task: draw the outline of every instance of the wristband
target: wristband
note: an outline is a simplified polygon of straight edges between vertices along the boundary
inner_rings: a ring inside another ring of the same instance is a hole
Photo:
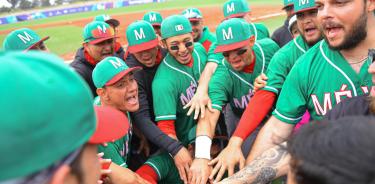
[[[205,135],[201,135],[201,136],[196,137],[195,144],[195,158],[199,158],[206,159],[210,160],[211,159],[210,152],[212,141],[210,137]]]

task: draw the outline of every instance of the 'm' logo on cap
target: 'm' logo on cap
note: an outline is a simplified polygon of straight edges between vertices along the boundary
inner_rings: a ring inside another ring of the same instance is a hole
[[[152,13],[149,15],[149,19],[151,23],[152,22],[156,21],[156,14]]]
[[[229,4],[227,4],[227,13],[229,13],[235,11],[234,3],[233,2]]]
[[[106,33],[107,27],[106,29],[105,25],[98,25],[97,27],[100,33],[101,34]]]
[[[180,31],[184,29],[183,25],[181,23],[180,25],[176,25],[175,28],[176,31]]]
[[[24,33],[24,35],[20,34],[17,35],[18,38],[22,40],[21,41],[25,44],[28,42],[29,42],[34,39],[34,38],[29,35],[26,31],[22,32]]]
[[[309,0],[299,0],[299,6],[304,5],[309,3]]]
[[[136,40],[145,39],[145,34],[143,30],[143,28],[140,28],[139,32],[136,30],[134,30],[134,32]]]
[[[227,32],[224,28],[222,31],[223,35],[223,40],[226,40],[233,39],[232,28],[230,27],[229,27]]]
[[[120,67],[124,66],[123,62],[122,62],[118,59],[116,57],[116,60],[109,60],[109,61],[113,66],[116,70],[117,69]]]

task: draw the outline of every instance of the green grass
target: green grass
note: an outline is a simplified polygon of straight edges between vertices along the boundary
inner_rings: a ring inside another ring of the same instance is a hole
[[[261,22],[265,24],[269,30],[271,34],[279,27],[282,25],[283,25],[284,21],[286,17],[284,16],[279,16],[275,17],[268,19],[260,21]]]
[[[153,3],[117,8],[107,10],[103,10],[92,12],[86,12],[66,15],[51,17],[43,19],[27,21],[10,24],[2,25],[0,26],[0,30],[4,30],[13,29],[35,25],[48,23],[61,21],[74,20],[93,17],[99,14],[105,13],[110,15],[127,13],[144,11],[147,10],[158,10],[178,8],[192,7],[215,6],[219,6],[223,4],[226,0],[171,0],[166,2],[160,3]],[[281,0],[248,0],[251,6],[258,5],[281,5]]]

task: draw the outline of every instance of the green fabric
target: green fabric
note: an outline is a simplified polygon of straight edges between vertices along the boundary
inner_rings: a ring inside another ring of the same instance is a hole
[[[111,17],[110,16],[106,14],[101,14],[103,15],[99,15],[94,18],[94,21],[100,21],[105,22],[111,19]]]
[[[106,58],[99,62],[95,67],[92,73],[92,76],[94,84],[97,88],[102,88],[109,81],[114,77],[121,72],[128,70],[129,68],[123,60],[117,57],[106,57]]]
[[[315,0],[294,0],[294,12],[300,12],[308,9],[315,8],[316,6],[315,4]]]
[[[233,18],[224,21],[220,23],[216,30],[217,44],[218,46],[229,45],[244,41],[250,38],[253,34],[249,28],[250,24],[249,24],[243,19],[237,18]]]
[[[88,42],[96,40],[102,38],[110,37],[114,36],[114,31],[106,22],[100,21],[94,21],[89,23],[84,27],[83,34],[83,38],[84,42]]]
[[[194,18],[195,19],[199,19],[203,18],[203,16],[200,10],[196,8],[187,8],[189,9],[185,9],[181,14],[187,18],[190,19]]]
[[[270,37],[268,29],[264,24],[260,23],[250,23],[250,28],[251,32],[255,35],[255,39],[258,40],[260,40],[265,38],[269,38]]]
[[[89,139],[95,130],[96,126],[96,120],[94,112],[92,96],[91,92],[85,81],[65,64],[60,58],[54,55],[41,52],[29,51],[31,52],[0,52],[0,79],[3,83],[3,87],[0,91],[0,104],[2,108],[0,112],[1,119],[0,124],[0,128],[1,153],[4,159],[0,159],[0,181],[19,177],[23,177],[44,169],[67,156],[69,154],[85,144]]]
[[[345,98],[362,95],[368,93],[372,83],[372,75],[368,73],[368,66],[372,63],[368,60],[364,63],[359,74],[355,72],[339,52],[329,49],[328,45],[325,41],[321,41],[314,46],[297,60],[286,79],[276,105],[276,110],[272,113],[275,117],[284,122],[294,124],[299,122],[306,109],[309,111],[310,115],[313,120],[320,120],[327,111],[331,109]]]
[[[159,12],[151,11],[149,12],[148,12],[143,16],[143,20],[148,22],[153,25],[156,24],[160,25],[162,23],[163,19],[160,13]]]
[[[151,156],[144,164],[148,165],[154,169],[158,176],[158,184],[183,184],[183,182],[180,178],[178,170],[176,166],[175,165],[173,158],[167,153],[163,153],[153,156]]]
[[[206,63],[207,58],[205,48],[199,43],[194,43],[193,57],[194,61],[192,68],[179,63],[168,53],[161,64],[160,64],[153,81],[152,87],[154,103],[154,109],[156,121],[165,120],[175,120],[175,125],[177,137],[184,145],[188,145],[188,132],[196,123],[193,118],[193,115],[187,116],[188,109],[183,109],[183,106],[189,102],[195,93],[197,85],[197,83]]]
[[[267,70],[266,75],[268,77],[267,84],[263,89],[269,91],[273,92],[277,95],[279,93],[287,76],[297,60],[301,56],[310,48],[305,42],[301,36],[299,36],[294,39],[280,49],[272,58],[269,66]]]
[[[41,41],[41,39],[39,35],[34,31],[28,28],[22,28],[13,31],[6,36],[3,42],[3,49],[7,51],[13,50],[17,50],[22,51],[27,49],[37,42]]]
[[[107,143],[108,145],[107,146],[101,145],[98,146],[98,153],[103,152],[104,154],[103,158],[112,160],[112,162],[122,167],[126,168],[128,167],[127,162],[130,156],[130,147],[132,136],[132,120],[129,114],[130,113],[127,114],[129,121],[129,129],[127,134],[123,137],[113,142],[109,143]]]
[[[132,46],[141,44],[149,42],[154,40],[157,39],[154,29],[150,23],[146,21],[140,20],[142,21],[137,21],[130,24],[127,28],[126,33],[126,37],[128,41],[129,47],[133,47]]]
[[[192,27],[188,19],[182,15],[172,15],[163,20],[161,27],[161,33],[162,39],[165,39],[171,37],[185,34],[193,32],[192,31]]]
[[[207,41],[211,42],[212,43],[216,42],[216,36],[212,33],[210,31],[208,27],[206,25],[203,29],[201,36],[198,41],[198,42],[202,44]]]
[[[294,1],[295,0],[283,0],[283,3],[284,7],[288,6],[293,5]]]
[[[214,52],[217,46],[217,42],[213,42],[215,43],[212,43],[209,49],[208,53],[208,57],[207,61],[210,62],[214,62],[218,64],[222,63],[221,62],[224,58],[225,57],[221,54],[223,53],[216,53]]]
[[[209,84],[209,96],[212,102],[212,107],[216,109],[221,111],[223,106],[224,105],[229,102],[233,111],[237,116],[241,116],[247,105],[253,95],[253,83],[256,77],[263,72],[265,72],[272,57],[276,52],[279,48],[277,44],[270,39],[264,39],[255,43],[253,49],[256,59],[253,73],[248,73],[235,71],[225,59],[222,60],[212,77]]]
[[[226,18],[238,15],[239,14],[243,14],[251,11],[248,4],[246,0],[228,0],[230,1],[225,2],[223,6],[223,10],[224,18]]]

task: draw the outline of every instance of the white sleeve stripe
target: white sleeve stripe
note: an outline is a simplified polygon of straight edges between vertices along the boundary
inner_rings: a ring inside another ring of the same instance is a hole
[[[214,107],[216,107],[221,109],[223,107],[221,105],[213,104],[211,105]]]
[[[122,167],[127,164],[125,163],[123,163],[120,165]]]
[[[154,169],[155,169],[156,173],[157,172],[159,179],[160,180],[161,180],[161,176],[160,172],[156,166],[152,163],[147,161],[147,162],[144,163],[150,166]]]
[[[283,115],[279,112],[278,113],[277,109],[275,109],[274,112],[279,116],[287,120],[296,121],[301,120],[303,116],[296,118],[290,118]]]
[[[165,118],[176,118],[176,115],[166,115],[162,116],[157,116],[156,119]]]
[[[274,91],[277,93],[280,93],[278,92],[280,91],[275,88],[270,86],[266,86],[263,88],[268,89]]]

